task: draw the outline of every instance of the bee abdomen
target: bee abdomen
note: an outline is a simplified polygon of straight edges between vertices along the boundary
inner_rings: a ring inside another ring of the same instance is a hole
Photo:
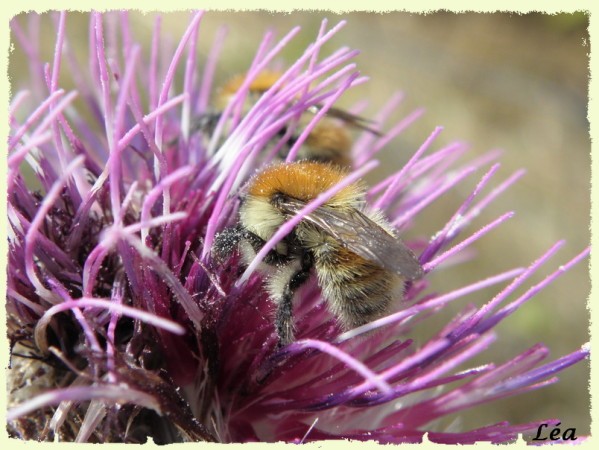
[[[329,304],[331,310],[340,320],[345,329],[353,328],[370,322],[385,315],[394,301],[402,295],[403,279],[352,253],[342,250],[316,261],[315,265],[319,283],[323,291],[323,295]]]

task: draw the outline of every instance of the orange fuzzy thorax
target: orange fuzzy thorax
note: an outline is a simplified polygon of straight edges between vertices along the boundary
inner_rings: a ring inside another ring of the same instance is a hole
[[[307,161],[302,161],[293,163],[273,165],[256,176],[252,181],[248,192],[248,196],[270,199],[277,194],[282,194],[301,201],[309,202],[325,191],[331,188],[341,181],[348,174],[344,170],[333,165]],[[363,190],[359,183],[354,183],[344,188],[324,204],[331,207],[354,207],[362,200]]]
[[[248,91],[251,96],[257,96],[261,95],[269,89],[279,80],[282,75],[282,72],[268,70],[260,71],[249,84]],[[218,105],[216,105],[222,109],[224,109],[229,101],[239,90],[246,79],[247,74],[239,74],[230,79],[221,87],[217,101]]]

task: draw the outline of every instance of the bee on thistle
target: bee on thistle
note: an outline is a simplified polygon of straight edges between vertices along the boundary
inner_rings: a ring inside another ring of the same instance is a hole
[[[317,37],[284,66],[282,50],[301,29],[295,26],[275,43],[272,31],[265,34],[250,65],[226,83],[212,84],[221,56],[224,28],[215,36],[213,49],[203,49],[202,25],[212,15],[194,10],[184,31],[180,21],[156,17],[151,38],[140,28],[142,16],[128,11],[90,14],[89,23],[66,12],[20,14],[11,19],[10,75],[13,83],[7,144],[7,263],[6,302],[8,349],[6,430],[12,438],[41,441],[168,443],[201,441],[225,443],[266,442],[301,443],[348,439],[397,444],[427,441],[447,444],[508,443],[560,424],[556,419],[513,423],[497,409],[488,422],[479,406],[551,385],[565,368],[584,364],[591,351],[588,344],[557,358],[549,358],[550,349],[539,342],[507,356],[490,350],[491,344],[510,349],[497,327],[516,312],[590,255],[587,247],[539,280],[562,241],[553,245],[525,268],[521,263],[481,277],[449,273],[456,285],[447,290],[430,274],[447,269],[468,271],[482,259],[471,247],[514,215],[510,210],[491,222],[476,225],[482,211],[521,177],[519,170],[494,187],[499,170],[496,151],[471,160],[461,159],[467,146],[460,141],[437,147],[438,127],[402,165],[368,190],[358,179],[378,164],[371,159],[420,116],[420,109],[393,123],[402,95],[394,94],[377,111],[376,125],[332,105],[349,89],[364,83],[354,59],[360,51],[344,46],[329,52],[329,40],[346,24],[322,21]],[[461,198],[450,218],[434,221],[434,203],[453,193]],[[397,232],[425,221],[432,232],[411,229],[419,244],[405,245]],[[244,16],[239,36],[247,40],[257,23]],[[162,30],[171,22],[178,28],[178,45]],[[376,127],[384,122],[386,133],[379,139]],[[237,47],[235,65],[246,58]],[[263,276],[247,278],[255,268]]]
[[[396,235],[394,229],[379,211],[368,208],[365,203],[363,186],[359,182],[347,186],[315,210],[304,216],[297,226],[270,251],[264,260],[262,269],[269,274],[268,289],[270,297],[277,306],[276,327],[281,344],[289,344],[294,338],[292,303],[295,291],[307,281],[313,268],[329,308],[346,330],[357,327],[387,314],[394,300],[402,297],[404,281],[420,279],[423,275],[423,270],[416,256]],[[245,264],[249,264],[256,254],[277,231],[281,225],[295,215],[312,200],[341,181],[347,172],[335,165],[309,161],[271,165],[251,180],[239,211],[239,226],[227,229],[217,236],[215,248],[217,254],[226,253],[238,244]]]
[[[296,154],[295,160],[306,160],[331,163],[342,167],[351,168],[352,164],[351,152],[353,143],[351,132],[352,128],[363,130],[378,136],[382,135],[379,131],[372,127],[369,120],[339,108],[330,107],[310,132]],[[213,111],[205,114],[198,121],[195,128],[206,132],[209,136],[213,131],[224,110],[239,91],[246,79],[246,74],[239,74],[232,77],[218,89],[214,102]],[[282,76],[281,72],[269,70],[263,70],[256,75],[249,84],[245,101],[241,108],[244,115]],[[307,126],[312,116],[316,114],[321,110],[322,106],[316,105],[306,109],[299,119],[296,129],[288,138],[285,146],[279,151],[278,157],[281,161],[286,158],[290,150],[297,141],[301,130]],[[284,137],[289,129],[286,125],[278,133],[280,137]]]

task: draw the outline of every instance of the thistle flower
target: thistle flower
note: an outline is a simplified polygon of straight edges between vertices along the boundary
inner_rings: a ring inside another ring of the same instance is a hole
[[[67,13],[53,15],[57,35],[53,61],[47,65],[39,57],[39,16],[29,15],[29,36],[19,22],[12,21],[12,31],[30,61],[28,89],[15,92],[10,108],[8,211],[10,227],[7,305],[9,333],[13,351],[9,376],[8,430],[15,438],[137,443],[151,436],[155,441],[302,442],[326,439],[375,440],[382,443],[421,442],[426,432],[429,440],[442,443],[505,442],[536,431],[540,423],[557,423],[557,418],[514,425],[502,421],[477,429],[452,430],[439,420],[497,399],[530,391],[556,382],[556,373],[588,357],[587,346],[549,362],[547,348],[539,343],[505,361],[471,365],[498,337],[493,328],[588,254],[588,248],[520,295],[514,294],[564,243],[558,242],[528,267],[511,269],[449,292],[438,292],[429,277],[408,284],[400,307],[386,317],[343,333],[323,302],[315,280],[302,287],[295,300],[296,341],[279,349],[273,322],[273,305],[264,286],[265,276],[254,270],[264,254],[304,216],[293,217],[246,268],[234,252],[225,262],[214,259],[211,250],[217,232],[234,223],[244,183],[252,173],[272,161],[285,144],[291,160],[318,121],[345,91],[366,81],[351,61],[357,52],[344,48],[325,56],[321,49],[345,23],[330,28],[325,20],[316,39],[247,112],[249,82],[274,63],[278,53],[300,29],[294,29],[277,43],[266,33],[242,84],[209,130],[193,125],[212,112],[213,80],[222,34],[204,64],[197,64],[196,43],[203,13],[195,13],[175,50],[167,56],[161,49],[158,20],[148,59],[133,36],[126,13],[90,16],[89,69],[80,66],[65,38]],[[509,211],[469,236],[464,233],[480,212],[524,173],[518,171],[483,195],[499,168],[496,152],[461,164],[466,149],[460,142],[432,151],[437,128],[398,172],[370,188],[366,199],[404,233],[427,274],[471,258],[470,245],[513,216]],[[432,237],[421,236],[410,226],[422,209],[478,172],[480,181],[445,225]],[[414,112],[379,136],[366,132],[354,143],[352,156],[356,170],[325,194],[330,195],[377,166],[373,157],[419,116]],[[482,304],[466,306],[438,330],[428,326],[449,305],[477,293]],[[382,126],[401,98],[394,95],[373,121]],[[68,64],[76,90],[63,89],[59,73],[62,64]],[[294,125],[314,106],[319,110],[307,126],[294,131]]]

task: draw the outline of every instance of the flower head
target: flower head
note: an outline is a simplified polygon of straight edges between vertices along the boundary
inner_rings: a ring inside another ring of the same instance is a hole
[[[316,39],[294,63],[279,72],[257,96],[252,82],[276,65],[275,57],[299,29],[276,41],[267,33],[245,75],[218,111],[213,82],[219,40],[203,65],[197,64],[196,45],[202,12],[194,14],[174,52],[165,58],[157,30],[147,58],[133,36],[126,13],[91,15],[89,68],[80,66],[65,38],[66,12],[53,16],[57,34],[54,58],[49,65],[40,61],[38,43],[14,20],[13,32],[31,62],[28,89],[16,92],[11,103],[8,178],[10,237],[8,297],[9,334],[14,345],[10,376],[9,430],[17,437],[87,441],[202,440],[223,442],[274,441],[300,442],[346,438],[384,442],[420,442],[427,431],[429,440],[446,443],[505,442],[538,429],[539,421],[516,425],[500,422],[478,429],[455,431],[437,425],[440,418],[492,401],[555,383],[556,373],[588,356],[586,347],[549,362],[547,347],[539,344],[507,360],[473,367],[469,362],[498,338],[493,328],[589,253],[585,250],[519,296],[514,294],[563,244],[558,242],[528,267],[509,270],[442,294],[426,276],[407,282],[397,310],[359,327],[344,331],[326,305],[314,276],[295,294],[295,341],[280,348],[274,322],[274,307],[260,263],[311,212],[376,166],[375,155],[419,116],[419,110],[387,128],[384,123],[401,98],[394,95],[350,149],[354,169],[344,179],[306,205],[257,250],[253,260],[243,262],[235,249],[218,259],[213,250],[218,233],[238,222],[238,207],[249,177],[278,159],[292,161],[314,135],[318,123],[343,114],[333,105],[345,91],[364,82],[352,60],[357,52],[344,48],[325,56],[321,49],[345,23],[329,28],[325,20]],[[491,202],[524,173],[516,172],[484,196],[483,192],[500,169],[494,153],[460,164],[465,148],[460,142],[432,151],[438,127],[399,171],[366,191],[368,207],[383,212],[417,256],[425,275],[470,258],[470,245],[513,216],[509,211],[469,236],[464,231]],[[432,237],[421,236],[410,226],[417,215],[439,197],[480,171],[479,182],[446,224]],[[431,332],[428,323],[451,303],[489,288],[496,290],[479,305],[467,305],[442,327]],[[76,90],[62,89],[60,65],[69,64]],[[32,16],[29,31],[35,33],[37,16]]]

